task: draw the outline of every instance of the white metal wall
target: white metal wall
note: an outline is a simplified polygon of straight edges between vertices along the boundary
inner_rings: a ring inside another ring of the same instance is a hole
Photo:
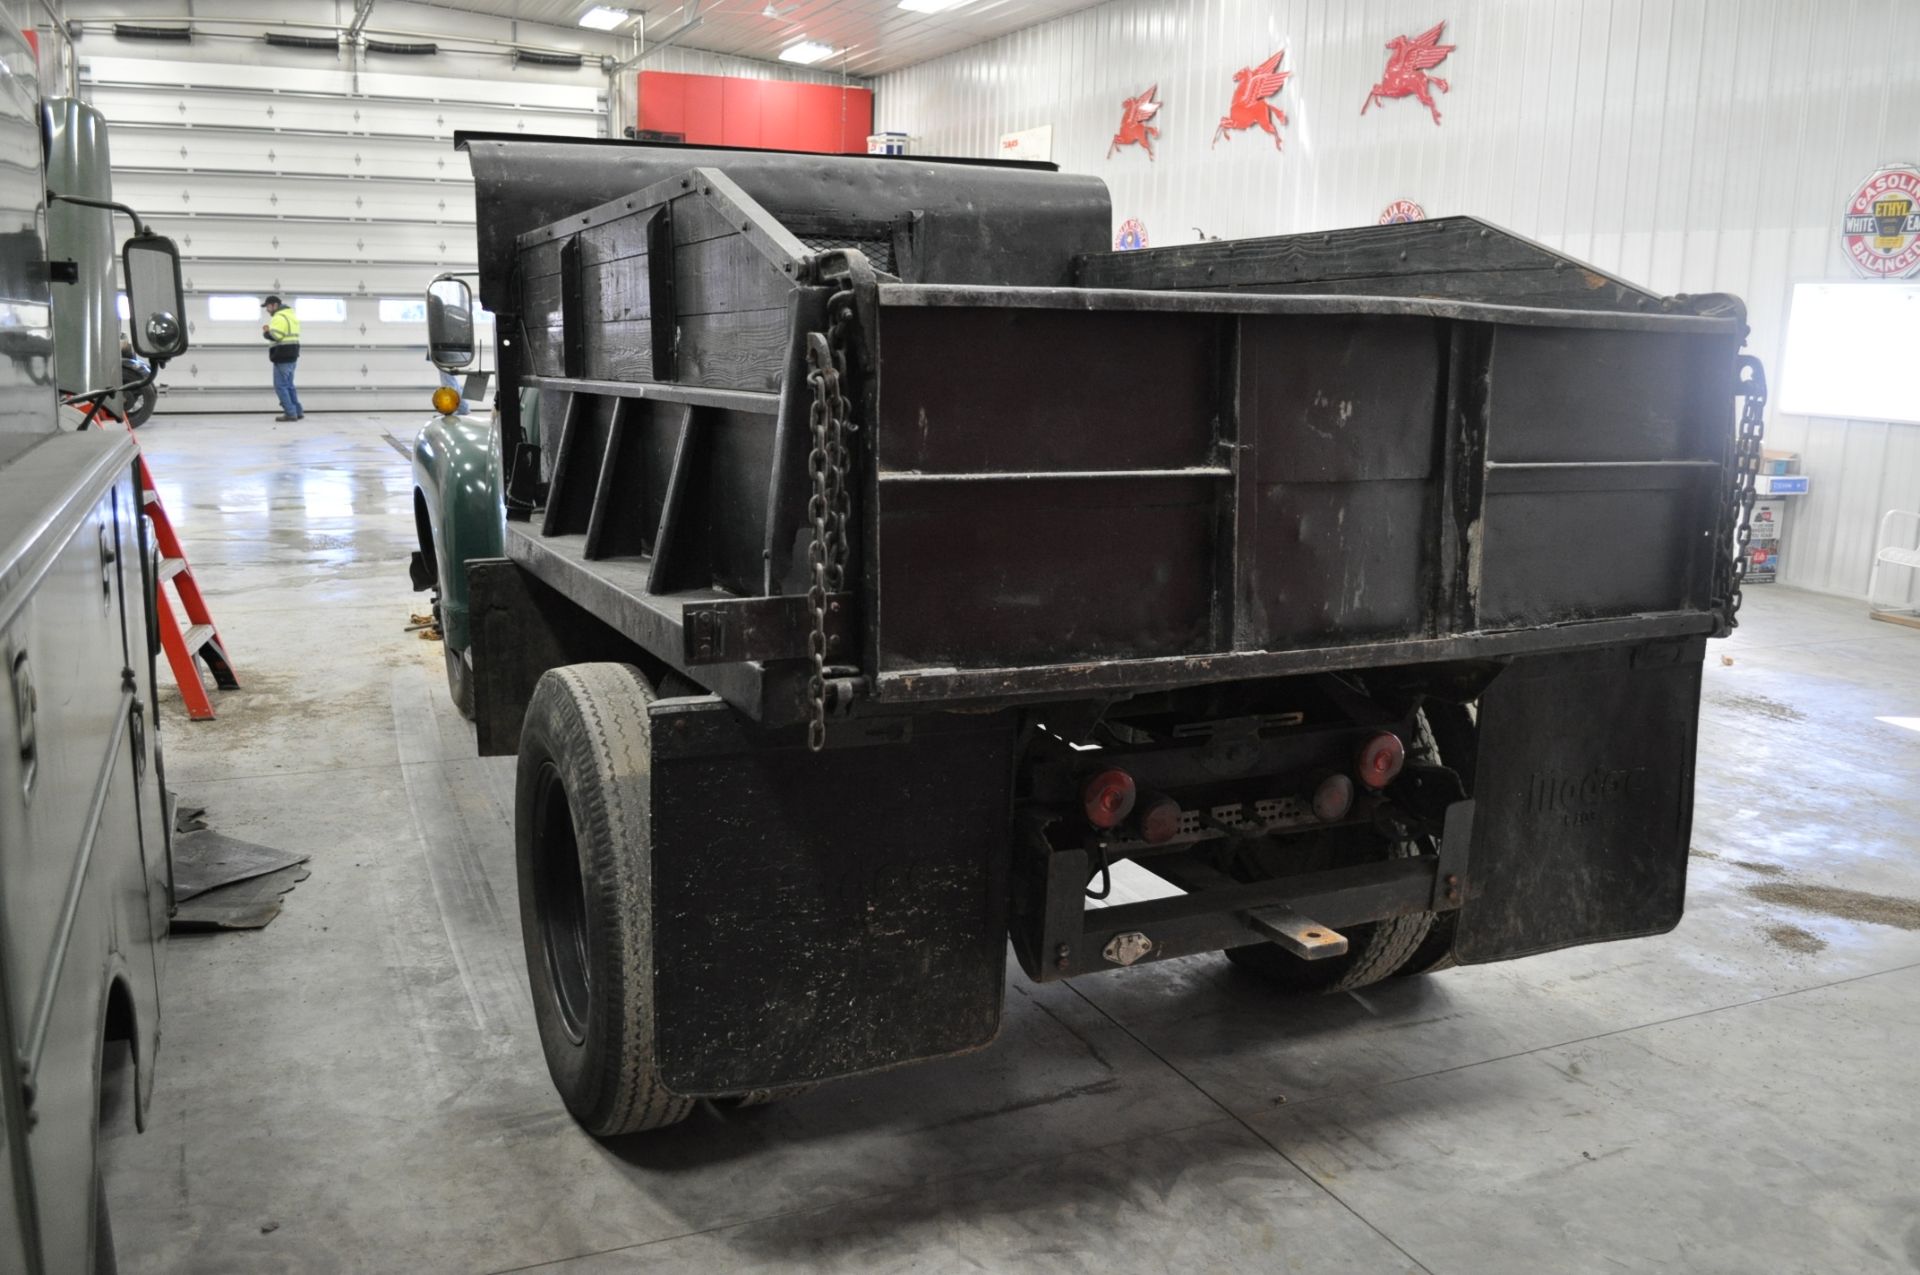
[[[1311,230],[1373,222],[1392,199],[1413,199],[1433,215],[1475,213],[1662,292],[1736,292],[1749,304],[1753,349],[1777,369],[1793,282],[1851,276],[1840,250],[1840,209],[1855,185],[1881,163],[1920,159],[1920,0],[1119,0],[875,80],[877,128],[914,133],[920,152],[991,155],[1002,132],[1052,123],[1057,163],[1107,178],[1117,218],[1141,217],[1154,244]],[[1770,444],[1801,452],[1814,489],[1790,514],[1783,557],[1787,582],[1828,591],[1863,594],[1876,521],[1886,507],[1920,508],[1920,426],[1793,417],[1771,413]],[[1359,111],[1386,62],[1386,40],[1423,31],[1443,18],[1454,52],[1436,72],[1450,82],[1439,127],[1412,98]],[[1283,47],[1292,78],[1274,100],[1290,117],[1281,154],[1257,131],[1209,145],[1214,125],[1232,100],[1232,74]],[[1132,146],[1106,158],[1125,97],[1159,84],[1157,160]]]

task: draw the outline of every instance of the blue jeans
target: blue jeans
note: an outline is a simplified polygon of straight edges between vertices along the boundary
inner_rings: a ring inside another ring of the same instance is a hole
[[[279,399],[283,413],[290,416],[297,417],[304,415],[294,384],[296,361],[272,364],[274,389]]]

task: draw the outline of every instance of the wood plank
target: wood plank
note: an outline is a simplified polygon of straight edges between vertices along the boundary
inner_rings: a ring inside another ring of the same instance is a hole
[[[726,314],[709,314],[684,317],[679,326],[676,379],[718,388],[769,391],[777,390],[789,340],[789,318],[785,307]]]
[[[615,261],[584,265],[582,271],[582,285],[584,296],[584,310],[590,321],[613,321],[649,318],[651,313],[648,254],[642,253]]]
[[[583,379],[626,381],[653,380],[652,355],[652,320],[638,319],[590,323],[585,334]]]
[[[794,285],[744,236],[738,234],[674,248],[675,306],[682,317],[704,314],[728,313],[784,306],[784,296]]]
[[[672,219],[675,246],[684,246],[739,234],[742,227],[731,222],[700,193],[696,190],[672,201]]]

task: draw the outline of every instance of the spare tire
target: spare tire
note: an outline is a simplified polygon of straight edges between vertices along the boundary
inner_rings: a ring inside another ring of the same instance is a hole
[[[1344,992],[1389,978],[1411,958],[1425,940],[1434,920],[1434,913],[1418,912],[1375,922],[1345,926],[1340,932],[1348,939],[1349,951],[1339,956],[1307,961],[1269,942],[1226,950],[1228,960],[1275,985],[1294,992]],[[1351,845],[1342,848],[1336,857],[1342,864],[1416,856],[1418,847],[1408,842],[1395,843],[1370,837],[1376,844],[1372,853],[1356,855]],[[1251,879],[1264,879],[1256,874],[1240,873]]]

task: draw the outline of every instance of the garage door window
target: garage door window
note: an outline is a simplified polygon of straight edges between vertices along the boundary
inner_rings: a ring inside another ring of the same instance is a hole
[[[382,323],[424,323],[426,319],[424,298],[382,298],[379,302],[379,318]]]
[[[346,299],[339,297],[325,297],[299,296],[294,299],[293,308],[302,323],[337,323],[346,321]]]
[[[216,294],[208,297],[208,318],[215,322],[260,322],[264,317],[261,312],[261,298],[256,295],[224,295]]]

